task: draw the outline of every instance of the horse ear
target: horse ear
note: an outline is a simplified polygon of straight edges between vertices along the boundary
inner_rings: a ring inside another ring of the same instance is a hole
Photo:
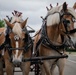
[[[9,27],[13,28],[13,24],[12,24],[5,19],[4,20]]]
[[[21,27],[24,28],[27,22],[28,18],[23,22],[22,21]]]
[[[76,9],[76,1],[73,6],[74,10]]]
[[[65,1],[63,4],[63,11],[66,12],[67,10],[67,5]]]

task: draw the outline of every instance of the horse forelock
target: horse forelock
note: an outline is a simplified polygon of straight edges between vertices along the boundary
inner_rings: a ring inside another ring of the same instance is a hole
[[[22,29],[19,23],[15,23],[15,24],[12,30],[14,34],[17,34],[21,39],[22,33]]]
[[[76,13],[74,9],[70,7],[68,7],[68,12],[73,15],[76,20]]]
[[[62,6],[57,6],[52,8],[52,9],[48,11],[46,16],[48,16],[47,18],[47,26],[49,26],[50,25],[51,26],[51,25],[59,24],[60,21],[60,16],[58,12],[60,12],[62,10]],[[48,15],[49,15],[49,16]]]
[[[50,15],[48,16],[47,21],[47,26],[51,26],[57,24],[59,24],[60,20],[60,16],[59,13],[54,13],[56,14]]]

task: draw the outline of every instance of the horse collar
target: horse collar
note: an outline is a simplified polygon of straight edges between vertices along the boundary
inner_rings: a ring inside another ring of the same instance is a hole
[[[40,46],[40,43],[46,47],[48,48],[52,48],[52,49],[57,51],[57,52],[61,54],[58,50],[60,49],[64,49],[65,46],[66,48],[65,42],[66,44],[64,37],[62,39],[62,43],[63,41],[62,45],[54,45],[51,41],[51,39],[50,41],[47,35],[46,22],[44,19],[42,27],[41,36],[42,39],[38,42]],[[37,47],[38,47],[38,46],[37,45]]]

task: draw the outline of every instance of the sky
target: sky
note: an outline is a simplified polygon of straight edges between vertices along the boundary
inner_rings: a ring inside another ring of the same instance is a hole
[[[51,7],[48,5],[52,4],[52,6],[56,6],[56,3],[59,3],[59,5],[64,4],[62,3],[67,2],[68,6],[72,7],[76,1],[76,0],[0,0],[0,19],[2,19],[6,18],[6,14],[7,15],[10,17],[12,17],[12,12],[15,10],[19,11],[23,13],[22,16],[22,17],[24,20],[28,17],[29,18],[27,22],[27,25],[31,26],[32,28],[36,30],[36,31],[40,29],[42,24],[42,19],[39,17],[41,16],[45,17],[47,13],[46,6],[49,7]]]

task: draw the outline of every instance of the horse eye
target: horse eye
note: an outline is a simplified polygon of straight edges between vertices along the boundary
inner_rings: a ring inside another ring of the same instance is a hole
[[[68,21],[67,19],[67,23],[70,23],[69,19]]]

